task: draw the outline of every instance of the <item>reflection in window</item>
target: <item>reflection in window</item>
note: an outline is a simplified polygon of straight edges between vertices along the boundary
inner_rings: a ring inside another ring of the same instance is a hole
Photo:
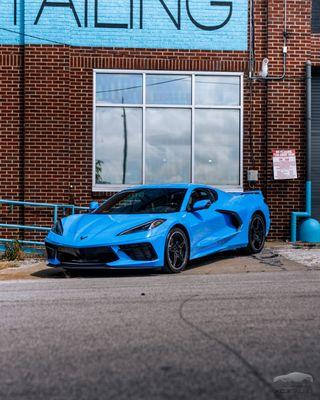
[[[236,106],[240,105],[240,81],[239,77],[227,76],[213,76],[203,75],[196,77],[196,105],[223,106]]]
[[[179,105],[191,105],[191,76],[177,75],[162,75],[147,75],[146,79],[147,101],[148,104]]]
[[[312,33],[320,33],[320,0],[312,0]]]
[[[142,110],[138,108],[120,108],[116,107],[108,108],[97,108],[96,117],[96,133],[95,144],[96,166],[96,176],[97,184],[137,184],[142,183]]]
[[[191,160],[191,111],[187,109],[171,109],[162,108],[158,109],[147,109],[146,136],[146,183],[152,184],[161,183],[169,183],[190,182]]]
[[[240,112],[237,110],[202,110],[200,109],[196,111],[195,130],[195,180],[204,184],[225,185],[239,185],[240,163],[240,138],[239,134],[240,124]]]
[[[142,74],[107,74],[98,73],[96,76],[96,102],[102,102],[112,104],[142,104]]]
[[[241,133],[242,109],[241,76],[236,74],[179,73],[175,74],[156,72],[110,72],[96,72],[95,153],[95,170],[94,183],[95,189],[101,190],[116,189],[122,185],[192,182],[226,186],[241,186]]]

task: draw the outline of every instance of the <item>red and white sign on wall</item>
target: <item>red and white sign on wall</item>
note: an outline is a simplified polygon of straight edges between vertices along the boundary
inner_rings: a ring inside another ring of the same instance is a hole
[[[296,150],[273,150],[273,160],[274,180],[281,180],[296,179],[297,177],[296,154]]]

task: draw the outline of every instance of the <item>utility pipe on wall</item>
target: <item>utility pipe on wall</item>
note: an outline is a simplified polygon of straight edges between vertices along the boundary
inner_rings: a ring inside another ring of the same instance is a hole
[[[260,75],[255,75],[255,45],[254,47],[255,39],[255,26],[254,19],[255,15],[254,8],[254,0],[250,0],[249,8],[250,10],[250,35],[249,33],[250,41],[250,47],[249,52],[250,56],[249,65],[249,79],[255,80],[276,81],[281,81],[285,79],[287,71],[287,51],[288,53],[287,44],[287,39],[288,35],[287,26],[287,0],[284,0],[284,10],[283,33],[283,45],[282,49],[283,65],[283,70],[281,75],[277,76],[264,76],[260,72]],[[270,31],[268,26],[267,33]],[[267,4],[267,13],[269,8]],[[268,58],[264,59],[268,62]]]
[[[311,134],[312,130],[312,66],[311,61],[307,61],[306,66],[306,104],[306,118],[307,140],[307,174],[306,181],[311,183],[311,168],[312,168],[311,164],[312,142]],[[308,206],[310,206],[310,214],[311,212],[311,197]]]
[[[19,133],[19,200],[23,202],[25,199],[25,106],[26,108],[25,99],[25,74],[26,70],[25,39],[25,0],[20,0],[19,7],[20,7],[19,12],[20,41],[19,40],[20,64],[20,79],[19,100],[20,104],[19,109],[20,122]],[[25,209],[22,205],[19,210],[19,215],[20,225],[25,225]],[[19,235],[20,239],[23,240],[25,239],[24,234],[25,236],[24,230],[20,230]],[[15,18],[17,18],[17,14],[15,12]],[[17,6],[16,2],[14,6]]]
[[[307,147],[307,158],[306,191],[306,196],[305,205],[306,211],[302,212],[293,212],[291,215],[291,242],[297,242],[297,222],[298,218],[311,218],[311,193],[312,188],[311,175],[311,140],[312,118],[311,105],[312,107],[312,66],[311,61],[307,61],[306,66],[306,125]]]

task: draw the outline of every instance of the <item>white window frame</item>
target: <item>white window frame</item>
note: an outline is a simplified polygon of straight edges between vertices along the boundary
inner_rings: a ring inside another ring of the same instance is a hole
[[[243,135],[244,113],[244,73],[240,72],[210,72],[196,71],[144,70],[101,69],[93,69],[93,131],[92,135],[93,139],[92,179],[93,184],[92,189],[93,192],[116,192],[138,185],[123,185],[101,184],[96,184],[95,179],[96,174],[95,159],[95,141],[96,119],[96,111],[97,107],[114,107],[141,108],[143,117],[142,126],[143,124],[142,139],[142,171],[143,185],[145,181],[145,164],[146,134],[146,122],[145,120],[147,108],[157,108],[190,109],[192,114],[191,151],[192,156],[191,165],[191,183],[197,183],[201,184],[201,182],[194,182],[195,140],[195,113],[196,109],[235,109],[240,111],[240,167],[239,171],[240,175],[239,179],[240,185],[227,185],[223,186],[219,185],[215,185],[216,188],[226,191],[243,191]],[[143,81],[143,104],[115,104],[96,102],[96,75],[101,73],[110,74],[138,74],[142,75]],[[146,74],[169,75],[190,75],[192,79],[192,105],[146,104]],[[207,106],[195,105],[195,79],[197,75],[216,76],[232,76],[240,78],[240,106]]]

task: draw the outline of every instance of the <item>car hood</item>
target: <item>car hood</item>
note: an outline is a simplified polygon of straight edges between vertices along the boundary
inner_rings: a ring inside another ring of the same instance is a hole
[[[63,235],[59,237],[59,242],[67,244],[82,246],[86,245],[91,246],[106,242],[111,243],[116,240],[119,241],[119,233],[134,227],[154,220],[159,218],[168,219],[168,214],[121,215],[93,214],[78,214],[62,219],[63,229]],[[121,241],[125,240],[125,236],[123,236]],[[51,240],[53,237],[49,237]]]

